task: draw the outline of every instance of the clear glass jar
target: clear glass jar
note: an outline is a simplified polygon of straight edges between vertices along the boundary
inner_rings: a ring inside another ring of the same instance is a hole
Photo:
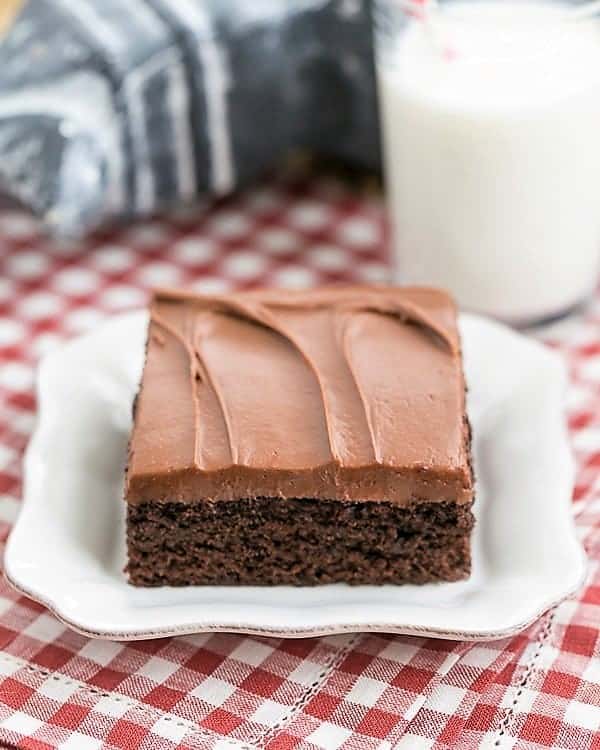
[[[440,286],[453,293],[462,308],[488,314],[514,324],[527,324],[560,315],[589,297],[596,285],[600,266],[600,22],[597,17],[574,20],[568,4],[511,0],[443,0],[422,17],[416,17],[402,0],[375,0],[376,59],[384,146],[384,158],[396,282]],[[418,15],[419,2],[411,5]]]

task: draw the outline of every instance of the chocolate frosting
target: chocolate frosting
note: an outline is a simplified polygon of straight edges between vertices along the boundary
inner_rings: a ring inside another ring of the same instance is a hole
[[[454,304],[444,292],[427,289],[372,287],[333,287],[301,292],[266,290],[215,296],[198,296],[176,291],[157,291],[151,307],[147,359],[137,405],[128,472],[127,500],[223,500],[244,497],[325,497],[330,499],[385,500],[401,503],[439,499],[472,500],[472,484],[464,417],[464,387]]]

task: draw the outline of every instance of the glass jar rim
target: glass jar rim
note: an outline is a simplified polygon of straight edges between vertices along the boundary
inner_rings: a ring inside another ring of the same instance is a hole
[[[469,15],[462,16],[460,10],[491,4],[500,9],[503,5],[502,0],[434,0],[431,23],[435,23],[435,35],[439,37],[445,36],[452,48],[451,29],[481,28],[483,33],[492,31],[503,36],[504,50],[493,50],[486,48],[474,48],[448,56],[449,60],[461,56],[474,61],[496,60],[501,61],[524,61],[540,59],[552,54],[554,46],[563,38],[563,34],[586,23],[598,24],[600,20],[600,2],[592,2],[588,0],[574,5],[567,0],[511,0],[508,4],[506,19],[511,20],[508,11],[517,7],[538,9],[555,8],[557,17],[543,19],[530,28],[520,28],[509,23],[505,29],[491,28],[489,24],[483,23],[483,15],[478,19]],[[401,26],[417,21],[426,24],[427,16],[423,15],[423,0],[375,0],[377,10],[391,11],[393,15],[392,28],[380,28],[375,15],[377,35],[388,36],[399,21]],[[539,41],[541,32],[555,32],[542,44],[532,45],[528,48],[525,41],[536,33]],[[595,12],[587,15],[581,14],[573,18],[569,10],[591,6],[596,6]],[[598,30],[598,43],[600,46],[600,24]],[[414,10],[420,10],[421,15],[417,16]],[[453,5],[456,9],[456,13],[450,10]],[[451,16],[447,15],[445,11],[450,11]]]

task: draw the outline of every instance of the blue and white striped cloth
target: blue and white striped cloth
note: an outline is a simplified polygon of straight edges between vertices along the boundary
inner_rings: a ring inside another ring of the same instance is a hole
[[[81,234],[109,220],[149,214],[203,193],[222,194],[257,175],[289,148],[304,147],[374,166],[379,160],[377,113],[368,0],[128,0],[27,0],[0,47],[0,190],[28,206],[56,233]]]

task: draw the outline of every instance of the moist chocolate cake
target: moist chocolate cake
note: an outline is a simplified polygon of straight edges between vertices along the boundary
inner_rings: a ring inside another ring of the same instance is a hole
[[[473,490],[469,426],[465,411],[465,390],[454,302],[442,291],[421,288],[333,287],[299,292],[264,290],[209,297],[160,290],[151,304],[145,367],[135,407],[126,484],[128,564],[129,581],[138,586],[209,584],[392,584],[458,580],[469,576]]]

